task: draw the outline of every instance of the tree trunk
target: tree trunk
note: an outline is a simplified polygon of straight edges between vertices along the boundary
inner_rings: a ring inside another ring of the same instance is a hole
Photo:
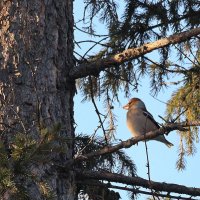
[[[75,82],[69,78],[69,72],[73,67],[73,0],[50,0],[46,1],[42,0],[13,0],[15,1],[2,0],[0,4],[0,63],[0,114],[1,130],[5,134],[0,136],[6,141],[9,149],[10,139],[17,133],[31,134],[38,139],[38,131],[41,127],[51,127],[55,124],[60,123],[62,128],[59,134],[65,137],[74,138],[73,117],[73,100],[75,89]],[[75,198],[74,193],[75,189],[74,182],[74,176],[72,172],[63,177],[58,170],[50,168],[50,164],[46,165],[37,164],[31,167],[30,173],[35,172],[40,181],[47,182],[56,199],[64,200],[68,199],[72,200]],[[29,199],[43,199],[40,188],[36,183],[25,180],[24,184],[28,192]],[[52,159],[57,159],[58,164],[62,165],[67,160],[72,158],[73,154],[73,143],[69,141],[67,151],[63,155],[57,154],[52,155]],[[10,199],[11,192],[6,191],[4,195],[4,199]]]

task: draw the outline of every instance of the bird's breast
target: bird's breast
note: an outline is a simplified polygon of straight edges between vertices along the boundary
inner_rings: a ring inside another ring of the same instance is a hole
[[[138,109],[132,109],[127,112],[127,126],[131,133],[132,133],[133,137],[139,136],[144,134],[150,131],[156,130],[157,128],[154,123],[150,120],[149,119],[148,117],[144,115],[142,110]]]
[[[143,124],[143,120],[140,112],[129,110],[127,113],[127,126],[131,133],[132,133],[133,137],[140,136],[140,135],[144,134]]]

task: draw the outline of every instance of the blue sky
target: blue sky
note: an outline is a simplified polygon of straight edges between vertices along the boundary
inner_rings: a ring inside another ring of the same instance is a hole
[[[171,132],[166,138],[175,145],[170,149],[161,143],[154,141],[148,142],[148,149],[150,160],[151,179],[154,181],[173,183],[194,187],[199,187],[200,183],[200,173],[198,173],[200,166],[199,158],[200,144],[196,144],[197,152],[193,157],[187,157],[187,163],[186,170],[182,171],[177,171],[176,167],[176,163],[178,156],[178,152],[179,138],[176,132]],[[80,103],[83,98],[80,94],[75,96],[75,120],[77,124],[76,133],[83,133],[92,134],[98,125],[98,119],[93,106],[91,102]],[[132,97],[139,97],[144,101],[149,112],[153,114],[154,118],[160,123],[164,123],[157,115],[164,116],[166,107],[165,104],[157,100],[150,95],[149,80],[147,77],[140,81],[141,86],[138,93],[133,90]],[[117,120],[117,125],[116,138],[122,140],[130,139],[131,135],[126,126],[126,111],[122,109],[122,106],[127,103],[128,99],[124,97],[123,93],[119,92],[120,100],[121,104],[117,103],[114,106],[114,110]],[[134,161],[137,167],[137,175],[148,180],[147,172],[145,146],[143,142],[141,142],[137,145],[133,146],[125,151]],[[80,0],[75,1],[74,9],[75,21],[76,21],[82,17],[83,9],[83,5]],[[160,92],[156,98],[164,102],[167,102],[175,88],[175,87]],[[87,35],[75,30],[75,40],[79,41],[88,39]],[[91,44],[84,43],[84,47],[81,49],[75,48],[76,51],[83,55],[89,48]],[[104,26],[98,23],[96,26],[101,33],[106,34]],[[126,192],[120,192],[122,199],[124,200],[128,199]],[[147,199],[147,196],[142,195],[137,199],[142,200]],[[100,101],[98,104],[100,111],[104,111]],[[99,49],[96,49],[90,52],[93,53]]]

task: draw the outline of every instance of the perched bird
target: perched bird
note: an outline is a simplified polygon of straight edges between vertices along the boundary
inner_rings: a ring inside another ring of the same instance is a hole
[[[159,129],[160,127],[153,117],[147,110],[145,105],[143,101],[138,98],[133,98],[124,106],[122,107],[127,110],[128,110],[127,115],[127,126],[131,133],[132,133],[133,137],[139,136],[149,132],[152,131]],[[163,143],[169,147],[173,146],[173,144],[166,140],[165,136],[164,135],[160,135],[157,137],[153,139]]]

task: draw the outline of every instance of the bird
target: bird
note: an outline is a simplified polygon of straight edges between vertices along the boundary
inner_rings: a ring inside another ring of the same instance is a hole
[[[127,104],[122,107],[127,110],[128,110],[127,114],[127,118],[126,123],[127,121],[127,126],[133,137],[135,137],[143,135],[151,131],[154,131],[160,128],[159,124],[155,121],[152,115],[148,112],[144,103],[141,99],[137,98],[132,98]],[[169,147],[171,147],[174,145],[168,141],[165,137],[164,135],[160,135],[153,139],[155,140],[163,143]]]

